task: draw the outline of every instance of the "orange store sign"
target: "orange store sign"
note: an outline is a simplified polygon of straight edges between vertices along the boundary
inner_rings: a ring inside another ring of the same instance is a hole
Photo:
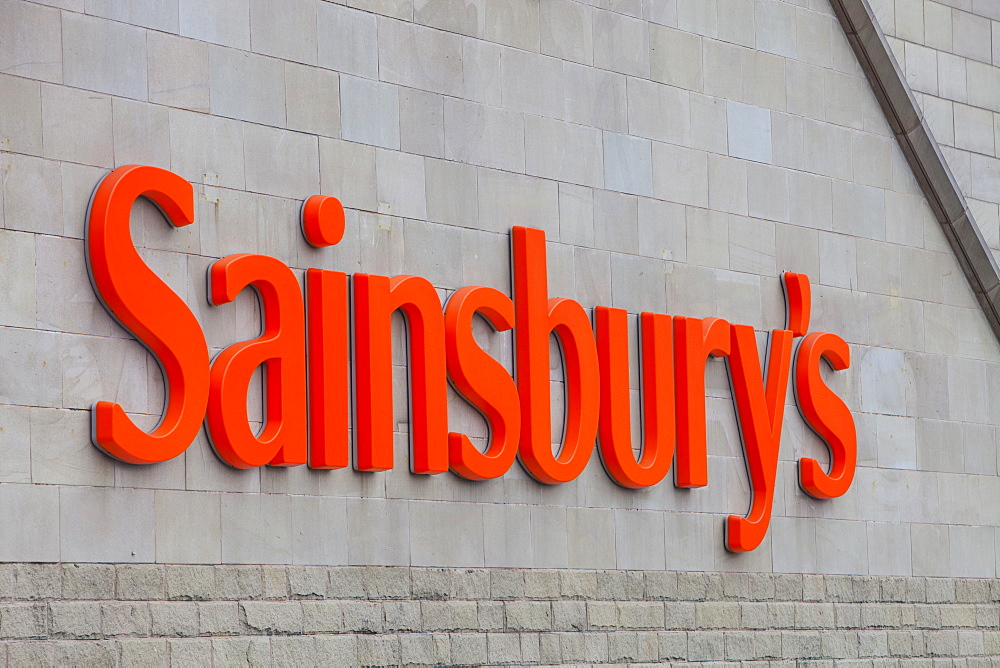
[[[845,340],[833,333],[809,333],[810,286],[806,275],[788,273],[783,276],[788,314],[786,328],[773,330],[763,365],[758,353],[754,328],[715,318],[701,319],[643,312],[639,317],[643,443],[637,458],[630,432],[628,313],[620,308],[596,307],[592,321],[576,300],[548,297],[545,240],[542,230],[516,227],[512,231],[513,297],[489,287],[465,287],[453,294],[444,308],[432,283],[418,276],[386,276],[307,269],[304,293],[294,272],[277,258],[237,253],[211,265],[208,297],[215,306],[232,302],[241,291],[251,286],[260,297],[263,333],[258,338],[233,344],[211,361],[203,329],[187,305],[141,259],[130,237],[130,212],[137,197],[149,198],[176,228],[194,223],[194,188],[175,173],[148,166],[125,166],[115,170],[98,185],[89,212],[85,253],[95,290],[110,313],[153,353],[162,367],[167,388],[163,417],[151,434],[139,429],[118,404],[101,400],[93,408],[93,443],[115,458],[135,464],[162,462],[185,452],[204,423],[217,455],[231,466],[244,469],[268,465],[336,469],[352,465],[363,472],[393,468],[391,317],[398,310],[405,315],[409,336],[411,471],[418,474],[453,473],[475,481],[502,477],[517,458],[533,477],[545,484],[565,483],[580,475],[596,447],[608,474],[620,485],[637,489],[659,484],[674,466],[675,486],[689,488],[707,486],[705,367],[709,356],[726,358],[753,496],[747,517],[729,516],[726,526],[726,546],[736,553],[755,549],[765,537],[771,514],[786,393],[791,381],[800,413],[831,450],[828,470],[809,457],[799,460],[799,483],[805,492],[820,500],[843,495],[852,483],[856,463],[856,430],[850,410],[822,380],[823,359],[836,371],[848,368],[851,354]],[[302,226],[307,241],[319,247],[336,244],[344,234],[344,211],[336,197],[313,196],[303,205]],[[448,431],[447,388],[448,381],[489,422],[489,446],[481,452],[466,435]],[[561,448],[553,451],[550,429],[550,336],[559,340],[565,372],[566,409]],[[477,313],[499,332],[514,330],[514,377],[474,341],[471,322]],[[252,374],[263,364],[265,425],[255,434],[248,420],[246,398]],[[355,407],[353,454],[349,435],[351,387]]]

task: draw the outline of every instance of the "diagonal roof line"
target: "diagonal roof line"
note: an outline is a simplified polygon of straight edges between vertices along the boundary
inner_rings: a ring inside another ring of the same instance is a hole
[[[829,0],[836,14],[909,165],[942,228],[995,335],[1000,339],[1000,269],[980,230],[968,205],[911,91],[867,0]]]

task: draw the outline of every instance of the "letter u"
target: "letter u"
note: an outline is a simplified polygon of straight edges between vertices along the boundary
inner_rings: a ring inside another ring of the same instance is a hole
[[[649,487],[658,484],[670,470],[675,444],[675,422],[672,317],[663,314],[642,313],[640,317],[641,383],[643,426],[642,456],[637,460],[633,450],[631,434],[631,412],[628,341],[628,315],[625,310],[598,306],[595,311],[601,394],[599,433],[601,459],[609,475],[620,485],[631,488]]]

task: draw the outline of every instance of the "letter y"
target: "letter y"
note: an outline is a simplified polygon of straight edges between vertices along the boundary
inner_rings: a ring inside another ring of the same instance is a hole
[[[752,550],[759,546],[766,534],[772,510],[785,400],[789,379],[794,335],[788,330],[775,330],[771,332],[768,352],[766,388],[757,349],[755,330],[749,325],[732,325],[732,351],[729,361],[730,376],[736,404],[746,463],[751,485],[751,507],[746,517],[728,516],[726,528],[726,546],[732,552],[743,552]]]

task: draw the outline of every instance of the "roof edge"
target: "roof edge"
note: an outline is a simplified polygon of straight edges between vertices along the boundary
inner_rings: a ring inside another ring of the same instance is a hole
[[[871,86],[887,120],[920,187],[941,226],[996,337],[1000,340],[1000,269],[980,230],[959,186],[952,173],[917,103],[867,0],[830,0],[832,7]]]

